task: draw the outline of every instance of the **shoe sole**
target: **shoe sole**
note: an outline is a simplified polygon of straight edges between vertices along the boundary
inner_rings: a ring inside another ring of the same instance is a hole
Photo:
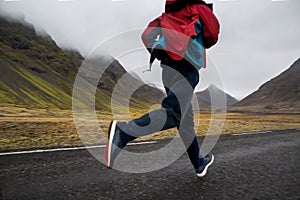
[[[112,142],[114,137],[116,126],[117,121],[113,120],[110,125],[109,130],[108,141],[106,147],[105,155],[106,167],[110,169],[112,168],[111,163],[111,152]]]
[[[198,178],[199,177],[202,177],[206,175],[208,168],[214,161],[214,155],[212,155],[212,157],[211,161],[207,164],[202,173],[197,173]]]

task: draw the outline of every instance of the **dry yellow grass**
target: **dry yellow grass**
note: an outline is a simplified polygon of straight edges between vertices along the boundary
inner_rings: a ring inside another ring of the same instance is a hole
[[[260,115],[233,113],[227,113],[226,116],[224,126],[221,134],[243,133],[244,132],[257,132],[271,130],[282,130],[300,128],[300,115],[294,115],[284,114],[278,115],[276,114]],[[200,114],[200,125],[198,130],[198,134],[202,135],[206,133],[208,128],[208,125],[211,119],[210,114]]]
[[[43,148],[57,147],[78,146],[89,144],[105,143],[105,137],[99,137],[99,134],[95,132],[86,132],[82,129],[79,136],[75,127],[71,110],[61,110],[24,108],[20,106],[10,105],[2,105],[0,108],[0,151]],[[270,130],[279,130],[300,128],[300,115],[251,115],[235,113],[227,113],[223,129],[221,134],[227,134],[247,132],[256,132]],[[195,119],[199,119],[199,125],[197,131],[197,135],[206,135],[211,119],[211,115],[206,113],[195,113]],[[177,129],[171,129],[140,138],[139,140],[159,139],[177,136]],[[99,125],[106,134],[112,116],[108,113],[97,113]],[[139,116],[147,110],[142,111],[131,111],[129,117],[134,118]],[[90,128],[86,124],[86,129]]]

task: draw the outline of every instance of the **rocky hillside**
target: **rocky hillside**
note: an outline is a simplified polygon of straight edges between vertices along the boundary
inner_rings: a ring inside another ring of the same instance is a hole
[[[256,91],[239,102],[233,106],[230,110],[235,111],[259,112],[284,113],[300,113],[300,59],[299,59],[293,63],[292,66],[282,73],[264,84]]]
[[[20,104],[32,107],[43,107],[71,109],[73,83],[79,68],[85,59],[78,52],[62,50],[49,36],[39,36],[32,25],[23,21],[17,21],[0,17],[0,95],[1,103]],[[96,107],[100,108],[109,109],[111,92],[119,78],[126,72],[118,61],[113,61],[106,70],[98,84],[96,103]],[[163,98],[163,93],[158,89],[148,86],[142,86],[137,92],[131,100],[133,106],[139,107],[141,97],[147,100],[146,103],[154,103]],[[97,64],[93,68],[104,68],[102,60],[107,59],[99,56]],[[133,83],[141,81],[131,77]]]

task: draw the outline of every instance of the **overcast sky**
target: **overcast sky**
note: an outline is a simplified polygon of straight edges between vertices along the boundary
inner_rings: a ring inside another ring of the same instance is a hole
[[[267,0],[253,0],[217,1],[209,1],[214,3],[214,10],[221,23],[221,31],[220,40],[216,46],[208,50],[210,60],[207,69],[201,70],[202,79],[197,90],[204,89],[209,83],[214,83],[233,96],[240,99],[258,89],[261,84],[283,72],[300,56],[300,28],[299,24],[300,18],[300,0],[277,1]],[[33,24],[37,29],[47,31],[60,47],[77,49],[82,55],[86,56],[100,44],[104,42],[109,46],[112,36],[124,38],[120,44],[124,49],[130,49],[132,44],[138,41],[141,45],[140,35],[133,31],[130,37],[123,33],[135,29],[142,29],[153,19],[164,11],[164,0],[129,0],[125,1],[99,0],[76,0],[72,1],[38,0],[6,1],[0,0],[0,12],[12,15],[24,15],[26,21]],[[152,80],[157,81],[154,77],[159,77],[159,67],[155,66],[154,72],[143,74],[141,67],[135,66],[148,63],[148,56],[144,49],[119,59],[125,68],[138,74],[146,81]],[[109,52],[114,56],[120,56],[120,52]],[[113,43],[111,49],[119,49]],[[139,60],[138,64],[135,60]],[[215,75],[218,71],[219,75]]]

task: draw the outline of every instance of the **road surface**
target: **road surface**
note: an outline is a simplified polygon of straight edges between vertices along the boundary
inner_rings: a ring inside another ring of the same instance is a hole
[[[107,169],[86,150],[63,151],[14,155],[0,155],[0,178],[1,198],[5,200],[10,199],[94,199],[281,199],[300,199],[300,130],[287,130],[256,134],[228,135],[222,136],[213,151],[215,155],[215,161],[204,178],[198,178],[185,154],[171,165],[161,170],[140,174],[133,174]],[[137,145],[128,147],[135,151],[152,149],[169,141],[164,140],[154,144]]]

